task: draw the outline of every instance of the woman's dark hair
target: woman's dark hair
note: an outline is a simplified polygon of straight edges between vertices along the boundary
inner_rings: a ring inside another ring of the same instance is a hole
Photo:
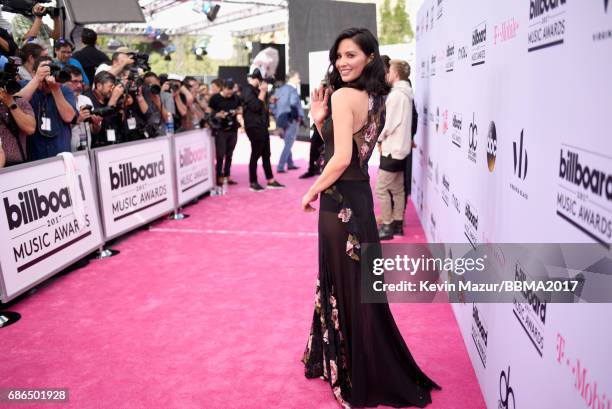
[[[389,93],[390,88],[386,81],[386,75],[385,66],[379,53],[379,47],[378,42],[371,32],[367,29],[363,28],[350,28],[343,31],[336,39],[329,53],[330,65],[327,76],[327,82],[333,91],[343,87],[350,87],[365,91],[371,94],[380,95],[385,95]],[[373,60],[366,64],[360,77],[351,83],[346,83],[342,81],[340,74],[336,66],[337,54],[341,40],[350,39],[354,41],[364,53],[367,56],[373,55]]]

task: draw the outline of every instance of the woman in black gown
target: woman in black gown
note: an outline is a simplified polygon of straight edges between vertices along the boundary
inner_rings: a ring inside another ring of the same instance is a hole
[[[330,69],[327,80],[328,88],[315,90],[312,96],[311,115],[325,143],[325,169],[303,198],[302,207],[306,212],[315,210],[310,204],[321,194],[319,217],[319,274],[317,282],[314,317],[303,360],[307,378],[322,377],[329,382],[336,400],[344,407],[367,407],[386,405],[395,407],[424,406],[431,402],[430,391],[440,387],[422,372],[411,355],[397,327],[387,304],[369,304],[361,302],[361,281],[360,248],[362,243],[379,243],[368,172],[368,162],[384,124],[385,116],[385,96],[390,90],[385,81],[385,69],[379,54],[377,41],[368,30],[352,28],[341,33],[330,51]],[[328,104],[331,94],[331,116]]]

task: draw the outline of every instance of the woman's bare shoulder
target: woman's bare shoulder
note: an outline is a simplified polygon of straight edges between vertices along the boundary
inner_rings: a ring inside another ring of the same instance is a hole
[[[363,100],[363,99],[367,99],[367,92],[353,88],[347,87],[343,87],[333,92],[332,97],[332,104],[343,104],[353,105],[357,104]]]

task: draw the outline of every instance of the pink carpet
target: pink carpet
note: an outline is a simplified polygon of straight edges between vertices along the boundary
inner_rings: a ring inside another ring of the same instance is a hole
[[[0,387],[69,387],[70,394],[69,408],[338,408],[328,385],[320,380],[306,380],[300,360],[312,316],[317,263],[316,215],[300,212],[300,199],[312,180],[297,179],[306,164],[300,160],[301,170],[278,176],[289,188],[283,191],[249,192],[245,165],[235,165],[235,177],[240,183],[227,196],[207,198],[185,210],[191,217],[183,221],[162,221],[131,235],[114,246],[122,254],[107,260],[93,260],[87,267],[51,280],[10,308],[22,314],[21,322],[0,331],[2,358],[0,365]],[[484,402],[450,306],[396,304],[391,307],[407,343],[421,367],[444,388],[434,393],[432,409],[484,409]],[[407,240],[423,241],[423,234],[412,206],[408,212]],[[21,409],[41,405],[18,405]]]

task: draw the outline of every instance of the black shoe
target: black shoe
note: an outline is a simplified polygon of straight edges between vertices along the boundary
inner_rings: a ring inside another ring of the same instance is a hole
[[[378,229],[379,238],[381,241],[394,239],[393,238],[393,229],[392,224],[381,224],[379,230]]]
[[[298,177],[301,179],[305,179],[310,178],[315,176],[315,173],[309,171]]]
[[[288,166],[288,168],[286,169],[291,170],[296,170],[300,168],[297,166]]]
[[[227,182],[229,186],[230,185],[236,185],[239,183],[237,182],[232,179],[228,178]]]
[[[404,236],[403,224],[403,220],[395,220],[392,222],[393,234],[395,235]]]
[[[283,189],[287,186],[281,184],[277,181],[276,180],[272,182],[268,182],[267,187],[267,188],[272,189]]]
[[[262,192],[266,189],[257,183],[251,183],[250,188],[251,191],[256,192]]]

